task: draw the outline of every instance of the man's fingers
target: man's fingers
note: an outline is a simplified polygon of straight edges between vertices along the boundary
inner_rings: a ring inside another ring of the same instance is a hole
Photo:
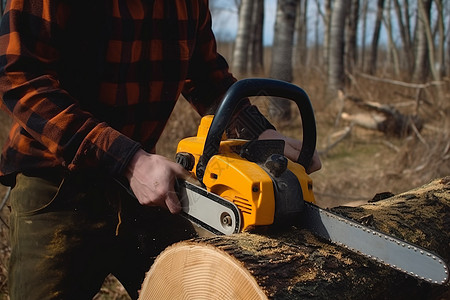
[[[301,150],[302,146],[302,142],[299,140],[294,139],[289,137],[284,137],[285,143],[285,145],[287,145],[293,148],[299,152]]]
[[[172,214],[177,214],[181,212],[181,204],[177,195],[175,192],[176,191],[169,191],[165,200],[165,203],[167,207]]]
[[[321,161],[317,152],[318,151],[315,151],[312,158],[311,163],[307,170],[306,170],[308,174],[310,174],[321,169],[322,166]],[[285,156],[289,158],[291,160],[296,162],[299,156],[300,152],[300,150],[293,147],[290,143],[286,143],[284,151],[285,152]]]
[[[308,169],[307,172],[309,174],[319,170],[322,168],[322,164],[318,153],[315,150],[311,164]]]
[[[291,160],[295,162],[296,162],[299,156],[300,152],[300,150],[296,149],[293,147],[288,143],[285,144],[284,152],[285,156]]]
[[[185,169],[184,168],[184,167],[177,163],[173,163],[172,168],[173,171],[176,177],[179,178],[186,180],[190,177],[192,176],[190,172]]]

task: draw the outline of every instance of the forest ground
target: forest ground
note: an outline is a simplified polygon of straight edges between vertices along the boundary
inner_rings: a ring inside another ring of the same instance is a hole
[[[306,74],[297,74],[294,83],[305,89],[311,99],[316,115],[318,138],[317,146],[323,165],[322,170],[312,174],[316,198],[319,205],[326,207],[344,205],[357,205],[367,202],[378,193],[387,192],[397,194],[419,186],[439,177],[450,175],[450,78],[446,78],[442,87],[444,99],[437,99],[434,85],[423,89],[418,97],[418,89],[405,87],[390,83],[371,80],[361,77],[355,76],[347,94],[358,97],[366,101],[374,101],[394,106],[404,114],[418,113],[425,123],[423,130],[419,133],[414,132],[402,138],[387,136],[380,132],[353,126],[349,135],[334,147],[327,149],[333,143],[333,134],[351,125],[338,118],[340,112],[354,113],[360,110],[351,104],[326,95],[325,75],[316,69]],[[177,142],[184,137],[195,135],[200,119],[184,100],[179,101],[160,141],[157,146],[157,152],[170,158],[174,158]],[[8,241],[8,228],[9,206],[8,201],[0,212],[0,300],[7,299],[7,264],[10,251]],[[103,288],[95,299],[128,299],[123,289],[112,277],[108,277]],[[282,123],[274,122],[278,129],[289,136],[300,137],[301,131],[301,123],[297,110],[293,109],[291,121]],[[0,143],[6,139],[10,121],[3,111],[0,115]],[[253,102],[264,112],[268,103],[257,99]],[[6,188],[0,185],[0,200],[6,192]]]

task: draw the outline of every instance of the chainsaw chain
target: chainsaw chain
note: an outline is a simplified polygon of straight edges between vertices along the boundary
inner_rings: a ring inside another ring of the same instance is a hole
[[[372,235],[373,237],[383,239],[393,244],[426,257],[431,260],[436,261],[442,266],[445,276],[441,281],[433,280],[430,278],[425,278],[414,273],[403,269],[395,265],[390,264],[375,256],[369,255],[358,250],[336,241],[332,241],[332,242],[353,252],[357,253],[377,262],[419,279],[435,284],[445,284],[449,278],[447,265],[441,257],[419,246],[414,245],[399,238],[393,237],[387,234],[372,228],[367,227],[353,220],[338,213],[329,211],[315,206],[319,211],[320,213],[324,213],[326,216],[337,220],[338,221]]]

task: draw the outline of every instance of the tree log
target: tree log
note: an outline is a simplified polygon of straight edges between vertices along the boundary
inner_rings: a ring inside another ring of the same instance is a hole
[[[351,96],[339,95],[343,98],[363,109],[365,112],[349,114],[345,112],[341,114],[341,118],[354,124],[367,129],[377,130],[389,136],[402,137],[406,136],[414,132],[418,133],[422,130],[424,123],[423,119],[416,115],[410,115],[404,114],[399,111],[393,106],[371,101],[364,101],[359,98]]]
[[[287,229],[266,228],[252,233],[244,233],[228,236],[219,236],[199,238],[172,245],[160,254],[145,278],[139,299],[332,299],[450,299],[450,284],[436,285],[412,277],[343,248],[315,236],[308,231],[297,227]],[[382,200],[382,194],[370,203],[359,207],[340,207],[331,209],[368,226],[414,243],[438,254],[448,263],[450,259],[450,176],[432,182],[420,188]]]

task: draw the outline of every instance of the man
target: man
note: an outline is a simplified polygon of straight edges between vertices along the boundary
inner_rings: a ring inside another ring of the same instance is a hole
[[[189,223],[177,215],[181,208],[173,186],[176,177],[186,178],[189,174],[179,165],[154,153],[154,147],[180,94],[186,98],[201,115],[212,113],[220,97],[234,81],[223,58],[217,54],[207,0],[107,0],[99,1],[51,0],[10,0],[2,20],[0,39],[0,92],[2,108],[12,116],[13,124],[2,154],[0,166],[0,181],[13,187],[11,194],[11,243],[12,251],[9,274],[10,299],[90,299],[96,294],[109,272],[120,280],[132,298],[137,298],[140,285],[155,256],[171,243],[196,235]],[[287,141],[286,153],[291,157],[296,157],[301,146],[300,142],[285,138],[247,101],[241,105],[227,132],[246,138],[282,138]],[[127,180],[138,201],[115,183],[115,179]],[[309,171],[321,168],[317,156]],[[253,124],[242,129],[238,124]]]

